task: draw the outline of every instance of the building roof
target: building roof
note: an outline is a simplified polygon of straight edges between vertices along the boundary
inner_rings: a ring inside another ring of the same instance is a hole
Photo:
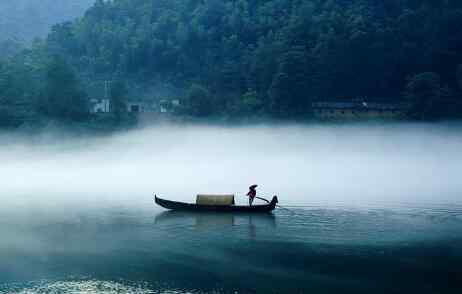
[[[356,101],[345,102],[325,101],[320,102],[315,102],[311,104],[314,109],[347,109],[368,110],[366,109],[373,110],[404,110],[410,107],[410,103],[392,103],[378,102]]]

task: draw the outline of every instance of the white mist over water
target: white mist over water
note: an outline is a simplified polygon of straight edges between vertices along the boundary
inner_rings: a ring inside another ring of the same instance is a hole
[[[151,204],[153,192],[170,199],[194,201],[196,193],[239,193],[239,202],[244,203],[248,185],[258,184],[260,196],[279,195],[281,204],[290,205],[332,204],[365,205],[373,203],[409,203],[413,205],[442,204],[462,204],[462,127],[451,125],[361,125],[339,126],[331,125],[285,126],[265,125],[248,127],[188,126],[162,125],[100,138],[73,138],[50,134],[31,138],[4,134],[0,136],[0,198],[4,207],[11,205],[52,205],[58,208],[67,203],[84,204],[98,203],[127,206]]]

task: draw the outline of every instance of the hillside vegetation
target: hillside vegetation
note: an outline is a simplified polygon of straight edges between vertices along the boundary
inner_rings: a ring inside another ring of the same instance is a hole
[[[462,2],[457,0],[187,0],[98,0],[80,19],[55,25],[44,43],[38,43],[1,66],[13,85],[17,82],[15,94],[0,93],[6,100],[35,99],[34,111],[47,115],[43,103],[52,100],[48,107],[53,108],[67,92],[63,89],[56,89],[52,96],[48,91],[51,75],[50,70],[67,67],[73,78],[68,80],[70,91],[91,94],[97,80],[118,80],[130,88],[145,87],[158,83],[168,84],[177,89],[186,101],[185,113],[197,116],[223,115],[227,116],[268,115],[283,117],[310,117],[312,101],[364,99],[397,102],[405,100],[414,102],[413,112],[418,119],[451,118],[461,116],[462,60]],[[33,81],[21,89],[20,84],[32,77]]]

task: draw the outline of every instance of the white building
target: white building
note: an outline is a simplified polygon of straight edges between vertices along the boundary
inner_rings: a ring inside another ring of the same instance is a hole
[[[158,103],[154,102],[138,101],[134,100],[126,102],[126,111],[130,113],[172,113],[182,105],[179,99],[163,99]],[[108,113],[112,112],[110,99],[90,99],[90,113]]]
[[[110,111],[110,100],[108,99],[91,99],[90,102],[90,113],[109,113]]]
[[[181,106],[180,100],[178,99],[163,99],[159,101],[159,109],[161,113],[171,113]]]

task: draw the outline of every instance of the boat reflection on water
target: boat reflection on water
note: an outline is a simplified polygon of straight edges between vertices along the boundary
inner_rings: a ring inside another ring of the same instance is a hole
[[[155,217],[155,224],[165,228],[172,227],[190,227],[196,230],[205,231],[213,230],[228,231],[234,228],[242,229],[247,227],[248,236],[253,238],[257,237],[259,230],[266,231],[269,229],[277,229],[276,217],[270,213],[261,214],[243,213],[203,213],[174,211],[166,211],[159,214]]]

